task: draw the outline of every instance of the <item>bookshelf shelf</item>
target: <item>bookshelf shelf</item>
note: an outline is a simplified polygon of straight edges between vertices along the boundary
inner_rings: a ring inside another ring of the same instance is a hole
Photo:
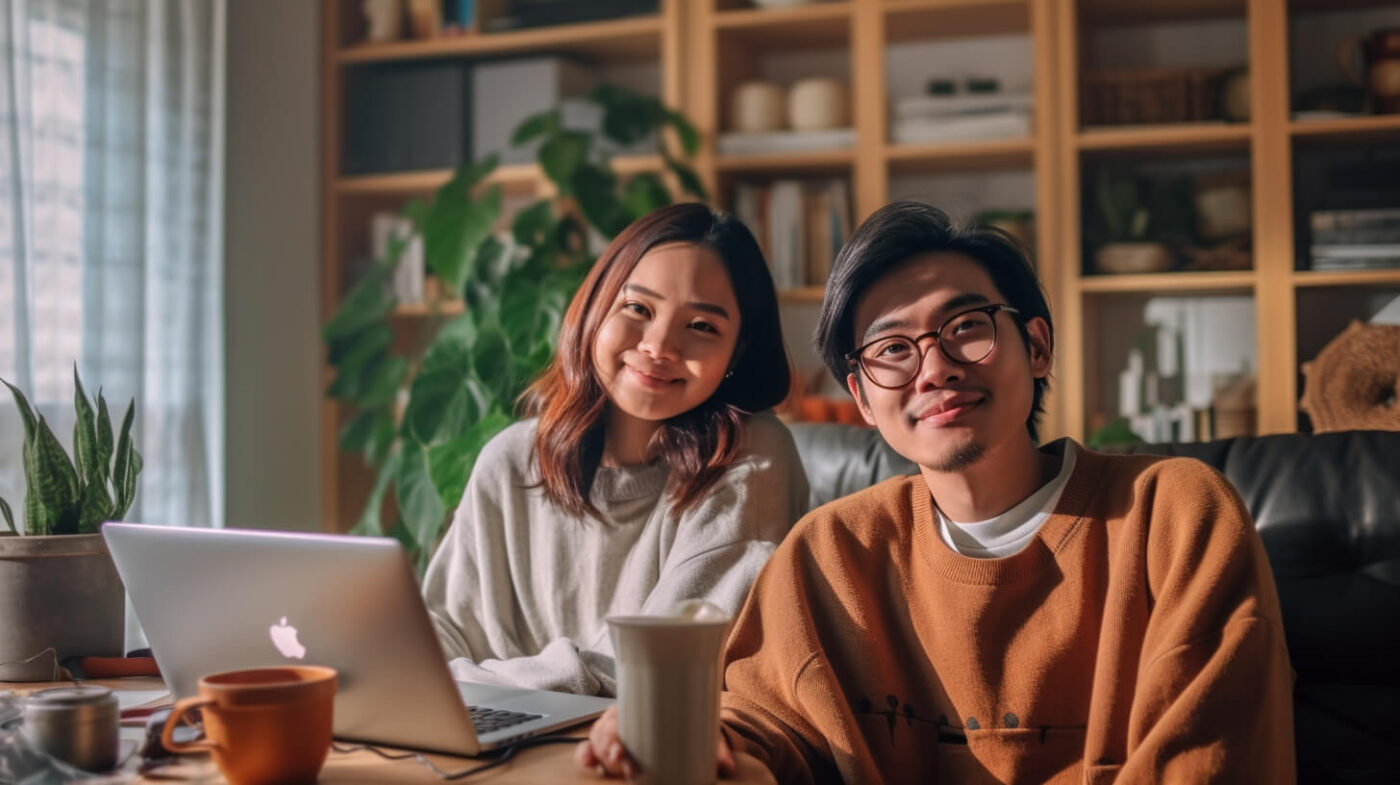
[[[660,49],[660,35],[663,29],[662,20],[656,15],[562,26],[496,33],[480,33],[418,41],[351,45],[335,52],[335,61],[342,65],[389,62],[427,58],[464,57],[545,51],[562,52],[610,62],[655,59]]]
[[[1080,280],[1080,290],[1085,293],[1138,293],[1147,294],[1180,292],[1203,293],[1246,290],[1250,289],[1257,283],[1254,271],[1221,271],[1217,272],[1178,272],[1131,275],[1101,275],[1083,276]]]
[[[1400,286],[1400,268],[1389,268],[1385,269],[1339,270],[1308,270],[1296,271],[1293,275],[1293,284],[1298,287],[1378,286]]]
[[[722,33],[749,40],[767,49],[778,48],[823,48],[844,45],[849,42],[852,10],[850,2],[838,2],[769,9],[738,9],[722,11],[714,15],[714,27]]]
[[[926,171],[1032,167],[1034,162],[1035,143],[1032,138],[985,141],[921,144],[887,145],[884,149],[884,156],[892,168],[901,171]]]
[[[1318,119],[1293,119],[1289,125],[1289,130],[1293,137],[1301,139],[1312,139],[1332,137],[1346,138],[1379,136],[1390,136],[1400,142],[1400,114]]]
[[[887,39],[892,42],[901,42],[1021,33],[1028,33],[1030,29],[1030,4],[1022,0],[962,0],[958,2],[920,0],[915,2],[890,3],[886,9]]]
[[[1246,0],[1080,0],[1080,15],[1087,24],[1110,26],[1153,24],[1238,17],[1243,18],[1246,14]]]
[[[401,304],[396,307],[393,313],[393,318],[405,320],[455,316],[465,312],[465,303],[457,298],[435,302],[408,304]]]
[[[1249,124],[1197,123],[1191,124],[1110,127],[1094,127],[1081,130],[1075,140],[1080,151],[1151,150],[1162,152],[1183,152],[1245,149],[1251,138],[1252,130]]]
[[[453,171],[448,168],[422,171],[338,177],[335,184],[337,192],[347,196],[356,195],[381,196],[425,194],[439,188],[451,178]],[[487,183],[500,183],[509,191],[531,191],[547,181],[537,164],[512,164],[500,166],[486,179]],[[664,169],[664,162],[660,155],[643,155],[639,156],[620,156],[611,160],[612,170],[623,176],[649,171],[656,172]]]
[[[728,173],[770,173],[779,174],[810,173],[817,174],[838,172],[849,168],[855,160],[855,151],[848,149],[788,153],[778,153],[766,155],[737,155],[717,156],[715,166],[718,171]]]

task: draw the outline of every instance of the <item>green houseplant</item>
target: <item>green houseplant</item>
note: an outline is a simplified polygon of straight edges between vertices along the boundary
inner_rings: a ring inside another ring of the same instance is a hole
[[[664,132],[673,133],[684,156],[695,154],[699,136],[687,120],[655,98],[612,86],[599,86],[588,98],[602,109],[598,129],[565,128],[558,108],[525,119],[513,134],[512,145],[538,144],[537,161],[559,195],[539,200],[516,212],[507,232],[492,231],[502,214],[503,190],[486,182],[498,163],[494,157],[464,166],[427,201],[410,203],[402,209],[422,236],[427,267],[466,308],[459,316],[442,318],[422,352],[396,352],[394,331],[388,322],[397,304],[389,282],[409,237],[392,243],[385,258],[375,260],[346,296],[322,332],[335,377],[326,394],[350,406],[353,413],[338,435],[342,451],[360,453],[377,474],[364,509],[351,532],[395,536],[423,568],[462,493],[479,449],[513,420],[514,401],[550,359],[566,306],[595,258],[588,233],[611,239],[634,219],[673,200],[668,178],[684,193],[703,200],[706,192],[694,171],[662,142]],[[612,171],[602,143],[606,140],[626,147],[653,138],[666,173],[644,172],[623,180]]]
[[[7,632],[0,640],[0,681],[54,680],[58,662],[70,655],[120,656],[124,633],[124,592],[98,529],[104,521],[121,519],[133,501],[143,461],[130,435],[136,409],[132,400],[115,439],[105,398],[99,392],[95,409],[74,369],[76,422],[74,428],[72,461],[44,417],[36,412],[19,388],[6,382],[24,423],[25,438],[22,453],[26,487],[21,525],[16,525],[15,512],[6,499],[0,498],[0,514],[5,526],[0,535],[0,628]]]

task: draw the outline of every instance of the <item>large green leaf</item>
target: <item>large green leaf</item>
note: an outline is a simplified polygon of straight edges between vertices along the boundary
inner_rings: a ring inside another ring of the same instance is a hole
[[[510,142],[511,146],[520,146],[540,137],[552,134],[558,131],[561,126],[560,111],[555,108],[527,117],[517,126],[512,135]]]
[[[130,403],[123,419],[115,449],[115,460],[112,476],[112,482],[116,497],[113,513],[113,519],[120,519],[129,508],[135,494],[135,479],[140,470],[140,456],[136,453],[130,432],[134,421],[134,398]]]
[[[102,523],[113,519],[114,503],[107,489],[105,479],[101,482],[89,482],[82,490],[79,513],[78,529],[79,533],[89,534],[98,532]]]
[[[592,163],[581,165],[573,175],[573,189],[577,196],[579,207],[590,224],[606,237],[614,237],[623,230],[631,220],[616,194],[617,178],[610,170]]]
[[[479,199],[473,199],[468,191],[451,189],[450,185],[441,191],[428,216],[424,242],[428,268],[442,279],[452,293],[461,293],[466,282],[474,270],[478,250],[502,212],[503,192],[500,184],[488,187]]]
[[[392,417],[388,407],[374,407],[361,410],[339,430],[338,441],[341,450],[345,452],[363,452],[369,449],[375,437],[385,421],[389,421],[392,429]]]
[[[475,378],[486,384],[498,400],[509,400],[513,393],[513,383],[509,376],[508,365],[511,348],[505,334],[497,324],[489,323],[481,326],[479,335],[472,347],[472,364]]]
[[[418,445],[406,444],[394,483],[399,509],[405,525],[422,548],[431,548],[442,529],[446,509],[433,484],[428,471],[426,448]]]
[[[40,416],[33,448],[33,470],[36,476],[36,486],[40,502],[44,508],[50,532],[54,534],[73,534],[78,532],[79,479],[76,470],[59,440],[48,425],[44,417]]]
[[[73,372],[75,387],[74,399],[76,414],[72,444],[79,482],[105,485],[107,478],[107,467],[100,465],[98,442],[96,416],[83,387],[75,363]]]
[[[382,322],[394,309],[396,300],[388,283],[396,264],[391,262],[374,264],[349,292],[323,330],[323,338],[332,348],[330,360],[334,363],[342,352],[337,350],[337,342],[349,337],[372,325]]]
[[[640,173],[630,179],[624,189],[622,200],[633,221],[659,208],[671,204],[671,195],[658,176],[652,173]]]
[[[472,344],[459,333],[440,334],[428,351],[410,390],[410,401],[404,416],[404,428],[413,440],[421,444],[433,444],[463,431],[486,411],[491,396],[472,375]]]
[[[3,497],[0,497],[0,512],[3,516],[11,534],[18,534],[14,521],[13,513],[9,504]]]
[[[355,397],[362,406],[370,407],[390,405],[395,401],[409,369],[409,364],[406,358],[394,355],[383,355],[366,370],[364,375],[363,386]]]
[[[386,490],[398,471],[399,453],[395,452],[389,455],[379,470],[368,500],[359,518],[349,531],[350,534],[380,536],[384,534],[382,523],[382,508]]]
[[[555,222],[553,205],[548,200],[539,200],[518,212],[512,222],[511,229],[514,239],[523,246],[534,247],[546,242]]]
[[[465,433],[449,441],[428,449],[427,458],[429,474],[440,499],[447,509],[455,508],[460,502],[465,486],[478,455],[487,442],[511,423],[513,419],[501,410],[495,410],[477,422]]]
[[[0,378],[0,382],[6,385],[10,390],[22,417],[25,430],[26,443],[33,441],[37,430],[37,418],[27,399],[17,387]]]
[[[97,397],[97,462],[102,468],[103,478],[110,478],[111,463],[114,447],[114,438],[112,425],[107,405],[100,387]]]
[[[550,138],[541,146],[537,157],[540,165],[544,172],[560,189],[566,195],[572,191],[574,174],[586,163],[593,138],[587,133],[576,131],[561,131]]]

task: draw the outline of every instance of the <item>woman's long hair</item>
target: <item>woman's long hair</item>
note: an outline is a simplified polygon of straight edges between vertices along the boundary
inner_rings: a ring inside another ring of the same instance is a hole
[[[782,400],[790,389],[789,363],[782,340],[775,287],[761,251],[749,230],[737,219],[693,202],[658,209],[631,224],[609,244],[577,291],[563,319],[555,358],[519,399],[524,415],[539,417],[535,448],[545,494],[556,504],[574,515],[600,517],[588,496],[603,453],[607,397],[594,369],[593,348],[599,328],[638,261],[653,247],[673,242],[690,243],[713,250],[725,267],[737,301],[741,324],[728,376],[706,402],[663,423],[651,444],[671,469],[673,505],[679,511],[693,506],[739,456],[745,413],[769,408]]]

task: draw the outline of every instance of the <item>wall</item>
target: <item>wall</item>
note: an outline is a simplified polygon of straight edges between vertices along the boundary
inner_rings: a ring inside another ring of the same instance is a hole
[[[226,523],[231,527],[314,529],[320,528],[318,435],[321,361],[318,290],[319,226],[318,60],[320,4],[303,0],[234,0],[228,3],[226,252],[227,452]]]

